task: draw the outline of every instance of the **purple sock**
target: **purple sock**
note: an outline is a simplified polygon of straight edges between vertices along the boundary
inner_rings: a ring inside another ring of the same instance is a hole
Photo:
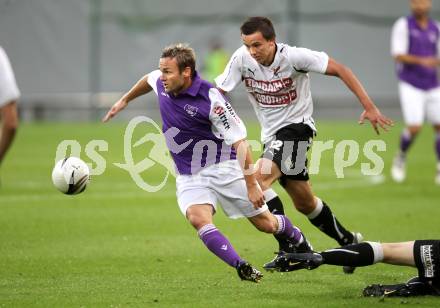
[[[406,153],[411,144],[413,140],[410,133],[406,128],[402,133],[400,139],[400,147],[401,153]]]
[[[212,224],[208,224],[197,230],[200,238],[208,249],[218,257],[228,264],[233,267],[237,267],[242,261],[242,260],[237,253],[226,237]]]
[[[437,157],[437,161],[440,162],[440,132],[438,132],[437,134],[436,132],[435,148]]]
[[[278,235],[284,236],[285,238],[290,239],[292,240],[293,244],[299,244],[303,241],[303,237],[300,229],[292,225],[290,221],[286,216],[282,215],[274,215],[278,221],[279,225],[278,229],[276,233]]]

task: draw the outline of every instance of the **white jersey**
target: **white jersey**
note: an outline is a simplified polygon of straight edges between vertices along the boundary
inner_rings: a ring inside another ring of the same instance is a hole
[[[0,107],[2,107],[11,101],[19,98],[20,94],[19,90],[16,83],[13,71],[8,58],[5,52],[0,45]]]
[[[327,68],[329,56],[325,53],[314,51],[304,48],[293,47],[278,42],[274,62],[269,66],[263,66],[253,59],[245,46],[239,47],[232,56],[223,73],[215,79],[217,86],[225,92],[231,92],[242,80],[248,92],[248,96],[254,108],[262,128],[261,136],[262,142],[266,143],[281,128],[294,123],[304,123],[316,130],[312,116],[313,110],[313,105],[310,88],[310,84],[308,72],[315,72],[324,74]]]

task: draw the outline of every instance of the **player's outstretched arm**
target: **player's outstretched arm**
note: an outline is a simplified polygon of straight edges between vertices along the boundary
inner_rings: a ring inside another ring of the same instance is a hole
[[[359,120],[359,124],[363,124],[366,119],[370,121],[377,134],[379,134],[379,125],[383,130],[387,131],[389,126],[392,126],[393,124],[392,120],[381,114],[380,110],[376,106],[368,95],[364,88],[360,82],[351,70],[347,67],[337,62],[333,59],[330,57],[325,75],[335,76],[341,79],[346,85],[356,96],[364,108]]]
[[[134,99],[151,91],[152,87],[148,83],[148,74],[143,77],[126,93],[115,103],[107,113],[102,120],[102,122],[107,122],[128,105],[128,103]]]

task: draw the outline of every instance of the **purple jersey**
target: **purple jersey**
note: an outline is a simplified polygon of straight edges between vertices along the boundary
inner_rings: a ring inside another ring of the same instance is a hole
[[[401,54],[406,54],[425,57],[438,57],[439,28],[435,21],[429,19],[428,26],[425,30],[419,26],[413,16],[408,16],[397,21],[393,30],[392,47],[394,56]],[[413,64],[399,63],[397,66],[397,73],[400,80],[408,83],[419,89],[428,90],[438,87],[439,83],[437,75],[437,69],[434,67],[427,67]]]
[[[230,146],[237,141],[246,138],[246,131],[245,127],[223,95],[210,83],[201,79],[196,72],[191,86],[176,96],[166,92],[160,78],[161,72],[157,70],[148,74],[148,82],[157,94],[160,111],[163,123],[162,129],[165,136],[167,146],[173,159],[179,174],[195,174],[203,168],[227,160],[236,159],[236,151]]]

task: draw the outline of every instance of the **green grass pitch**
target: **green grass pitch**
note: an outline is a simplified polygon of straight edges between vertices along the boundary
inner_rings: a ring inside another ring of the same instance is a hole
[[[112,164],[124,161],[123,142],[125,123],[118,122],[107,124],[94,123],[88,124],[23,124],[14,145],[1,169],[0,208],[0,306],[9,307],[284,307],[343,307],[372,306],[389,307],[404,304],[431,307],[439,305],[439,299],[434,297],[399,299],[362,298],[361,289],[371,283],[394,283],[403,281],[416,274],[415,269],[380,264],[367,268],[360,268],[352,275],[344,275],[341,268],[328,266],[312,271],[300,271],[289,273],[266,273],[260,285],[240,281],[235,272],[204,248],[196,233],[181,214],[176,203],[174,178],[170,178],[163,190],[151,194],[138,188],[127,172]],[[368,140],[382,138],[387,146],[386,152],[379,153],[385,161],[384,178],[369,178],[361,175],[359,163],[368,162],[362,154],[357,164],[345,170],[345,179],[337,179],[333,167],[333,151],[324,152],[319,174],[311,176],[315,193],[328,203],[342,223],[351,230],[361,231],[367,240],[386,241],[402,241],[414,239],[440,238],[440,187],[434,185],[435,165],[432,129],[426,126],[408,157],[408,180],[403,184],[395,184],[389,178],[390,163],[396,148],[401,126],[397,125],[388,133],[378,137],[368,125],[358,126],[355,121],[337,122],[319,121],[317,141],[335,139],[335,144],[344,139],[357,140],[361,146]],[[92,139],[107,140],[109,150],[101,153],[108,163],[103,175],[95,176],[85,192],[77,196],[66,196],[56,191],[51,184],[50,176],[57,146],[63,139],[77,139],[82,147],[82,158],[87,162],[92,162],[84,153],[85,145]],[[215,217],[215,222],[243,257],[261,269],[263,263],[272,258],[276,243],[271,236],[258,232],[245,220],[230,220],[220,211]],[[289,217],[308,235],[316,250],[338,246],[314,227],[294,209],[286,195],[277,183],[274,188],[281,194]],[[153,183],[162,177],[165,169],[158,164],[143,174],[144,179]],[[249,137],[258,141],[257,125],[248,125]],[[149,151],[138,148],[133,155],[139,161]]]

